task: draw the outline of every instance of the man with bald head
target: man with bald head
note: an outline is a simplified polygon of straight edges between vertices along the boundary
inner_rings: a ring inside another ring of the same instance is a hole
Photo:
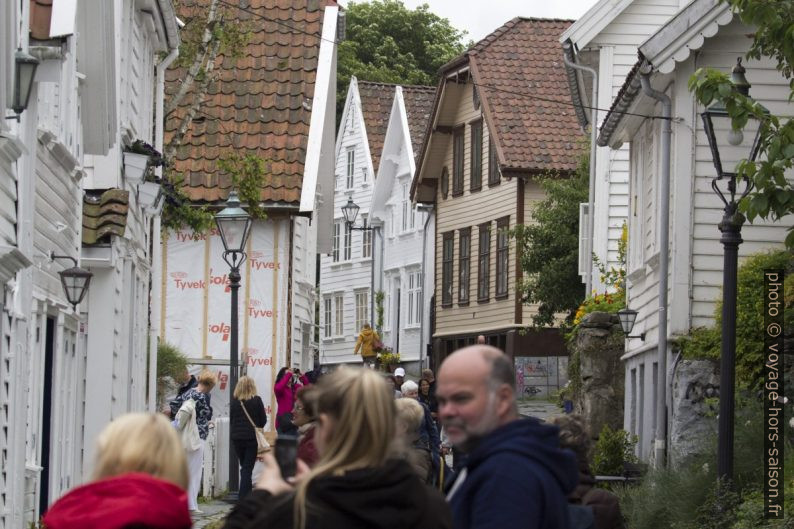
[[[559,447],[557,428],[533,418],[520,418],[516,401],[515,377],[511,360],[502,351],[487,345],[474,345],[456,351],[444,361],[438,374],[436,391],[439,407],[439,417],[449,441],[467,454],[466,462],[446,495],[453,514],[454,529],[475,529],[516,527],[536,529],[565,529],[569,527],[567,496],[577,485],[578,469],[574,454]]]

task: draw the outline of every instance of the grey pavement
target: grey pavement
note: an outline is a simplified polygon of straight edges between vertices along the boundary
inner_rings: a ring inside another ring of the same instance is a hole
[[[550,417],[563,414],[563,410],[556,404],[544,399],[522,399],[518,401],[519,414],[526,417],[531,416],[544,420]]]
[[[233,505],[219,499],[211,499],[207,501],[199,504],[199,510],[203,512],[200,514],[192,514],[193,522],[193,529],[213,528],[222,526],[221,522],[231,510]]]

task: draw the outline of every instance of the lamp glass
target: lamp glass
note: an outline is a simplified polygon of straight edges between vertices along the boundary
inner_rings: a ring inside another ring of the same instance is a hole
[[[356,219],[360,209],[357,205],[353,202],[352,197],[348,197],[348,201],[345,206],[341,208],[346,222],[349,226],[355,224]]]
[[[619,311],[618,314],[623,332],[627,335],[629,335],[633,329],[638,313],[637,311],[630,309],[626,308]]]
[[[93,274],[86,270],[79,267],[71,267],[60,272],[61,283],[68,302],[74,306],[80,303],[86,294]]]
[[[230,252],[243,253],[249,234],[252,221],[250,216],[240,205],[237,193],[233,191],[230,194],[224,209],[215,216],[215,220],[222,239],[225,251]]]
[[[17,114],[21,114],[27,107],[31,93],[37,67],[39,63],[38,59],[18,49],[15,55],[15,69],[14,92],[12,107]]]

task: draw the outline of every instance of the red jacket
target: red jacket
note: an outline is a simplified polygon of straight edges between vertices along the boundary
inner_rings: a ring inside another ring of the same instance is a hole
[[[141,473],[129,473],[94,482],[75,488],[53,504],[43,518],[43,525],[48,529],[66,529],[70,528],[93,529],[120,529],[131,526],[155,529],[189,529],[192,524],[188,510],[186,492],[175,484]]]

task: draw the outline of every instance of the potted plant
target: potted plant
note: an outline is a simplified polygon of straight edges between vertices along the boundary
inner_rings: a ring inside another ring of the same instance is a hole
[[[160,202],[162,190],[161,179],[147,172],[144,176],[144,181],[138,185],[138,202],[140,206],[150,213],[157,210],[158,202]]]
[[[136,184],[142,182],[146,173],[152,167],[164,165],[164,159],[161,153],[152,146],[142,140],[136,140],[131,146],[127,148],[123,154],[125,178],[132,184]]]
[[[394,353],[390,348],[386,347],[377,355],[377,357],[380,369],[385,372],[392,372],[395,365],[399,364],[400,360],[400,356],[399,353]]]

